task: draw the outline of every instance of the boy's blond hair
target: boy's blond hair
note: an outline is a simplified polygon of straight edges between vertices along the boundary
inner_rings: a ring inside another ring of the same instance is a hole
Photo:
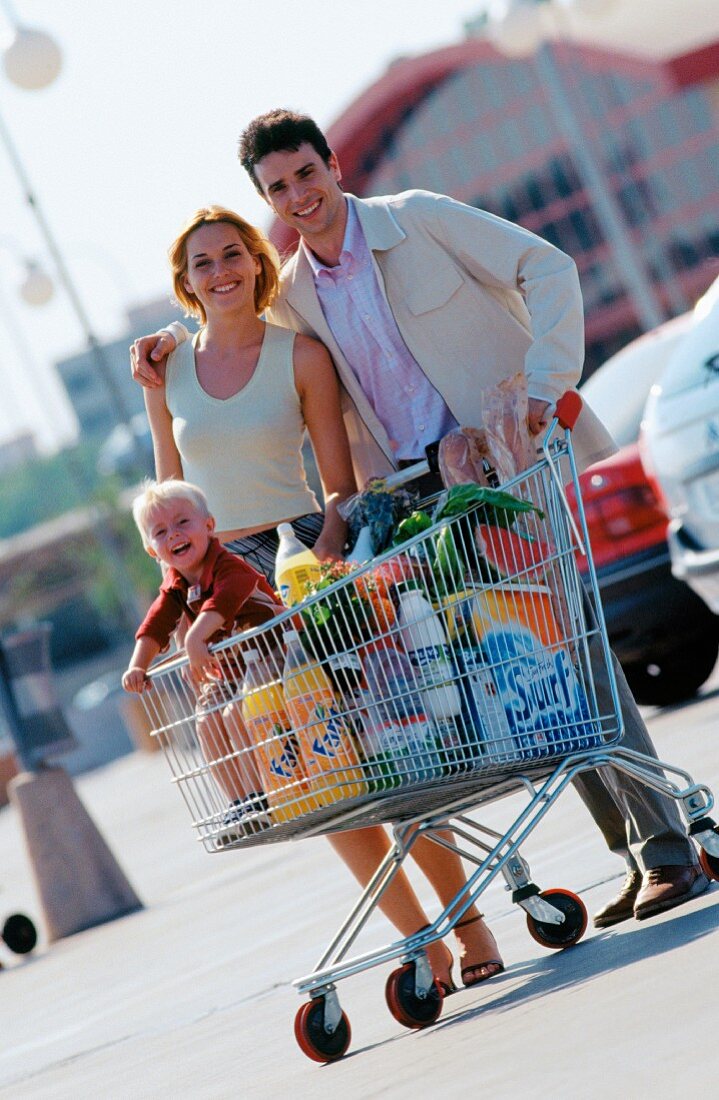
[[[144,547],[148,548],[148,521],[151,511],[159,504],[165,504],[172,501],[187,501],[204,516],[211,516],[205,494],[200,488],[193,484],[179,479],[167,479],[162,481],[145,480],[143,491],[133,501],[132,509],[133,517],[142,537]]]

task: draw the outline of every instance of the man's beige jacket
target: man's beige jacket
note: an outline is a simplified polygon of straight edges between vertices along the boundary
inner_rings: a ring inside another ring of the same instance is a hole
[[[524,369],[530,395],[553,402],[579,382],[584,356],[583,311],[576,265],[567,255],[523,228],[444,196],[417,190],[396,195],[362,200],[349,195],[359,217],[385,295],[407,347],[462,426],[482,427],[482,389]],[[375,415],[324,319],[305,251],[300,247],[282,269],[281,294],[267,315],[270,321],[318,338],[328,347],[344,388],[343,409],[359,485],[369,477],[390,472],[395,466],[387,434]],[[616,450],[613,440],[594,413],[585,404],[572,437],[581,469]]]

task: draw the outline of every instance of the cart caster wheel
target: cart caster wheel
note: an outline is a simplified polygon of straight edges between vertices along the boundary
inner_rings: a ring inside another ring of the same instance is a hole
[[[709,879],[719,881],[719,857],[711,854],[700,848],[699,853],[699,861],[702,869]]]
[[[295,1037],[300,1048],[307,1057],[319,1063],[330,1063],[343,1057],[349,1047],[351,1039],[351,1030],[348,1018],[343,1012],[336,1030],[330,1034],[324,1027],[324,1019],[325,1001],[323,997],[318,997],[302,1005],[296,1014],[294,1027]]]
[[[580,897],[570,891],[562,889],[554,889],[541,892],[540,896],[561,911],[566,916],[563,924],[557,925],[537,920],[527,913],[527,923],[529,932],[535,941],[548,948],[561,949],[572,946],[582,938],[587,926],[588,917],[586,908]]]
[[[443,1003],[443,998],[440,988],[435,981],[424,999],[418,997],[415,991],[415,966],[413,962],[408,962],[390,974],[386,984],[385,993],[387,1004],[392,1015],[403,1026],[413,1029],[420,1029],[435,1022],[441,1014]]]
[[[26,916],[22,914],[13,914],[5,920],[0,936],[10,950],[17,954],[25,954],[31,952],[37,943],[37,933],[34,923]]]

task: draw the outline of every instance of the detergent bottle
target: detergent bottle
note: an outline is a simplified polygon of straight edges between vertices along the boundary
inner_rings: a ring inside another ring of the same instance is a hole
[[[279,542],[275,564],[275,580],[282,602],[289,607],[301,602],[306,597],[306,584],[319,580],[321,575],[320,564],[314,552],[300,541],[295,534],[290,523],[280,523],[277,528]]]
[[[290,630],[283,635],[286,651],[283,680],[286,707],[299,747],[301,760],[313,794],[324,805],[368,793],[367,784],[346,722],[338,711],[336,699],[327,676],[320,666],[308,660],[297,631]]]
[[[309,793],[309,785],[301,765],[297,743],[290,729],[290,723],[285,706],[282,685],[278,679],[273,679],[271,671],[261,658],[258,650],[247,650],[245,654],[246,670],[243,684],[242,717],[256,748],[256,759],[264,784],[273,823],[288,821],[316,808],[320,804]]]
[[[416,588],[405,588],[403,584],[400,588],[398,618],[400,639],[415,672],[425,711],[434,723],[447,768],[451,772],[464,770],[469,761],[469,754],[465,752],[466,741],[462,711],[462,697],[456,682],[456,675],[451,652],[443,625],[428,599]]]

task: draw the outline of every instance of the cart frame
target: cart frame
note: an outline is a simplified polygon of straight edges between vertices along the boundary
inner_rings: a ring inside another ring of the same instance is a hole
[[[554,542],[552,563],[561,579],[569,622],[585,625],[570,637],[575,666],[582,669],[587,708],[585,728],[596,731],[595,738],[562,742],[559,749],[541,751],[478,764],[467,772],[332,802],[268,827],[242,828],[225,844],[217,843],[218,823],[205,805],[208,788],[196,789],[212,781],[211,768],[226,765],[237,752],[203,762],[175,737],[179,728],[187,726],[188,691],[178,709],[159,698],[157,689],[143,695],[155,736],[159,737],[201,840],[209,850],[228,849],[382,823],[392,826],[392,846],[309,975],[293,982],[298,992],[311,998],[296,1015],[295,1034],[304,1052],[317,1061],[331,1061],[345,1054],[350,1038],[349,1024],[339,1004],[336,982],[375,966],[400,959],[401,967],[390,975],[386,993],[391,1012],[406,1026],[417,1027],[433,1022],[441,1012],[442,996],[430,970],[425,949],[454,929],[492,881],[501,874],[514,902],[524,909],[532,936],[547,947],[564,948],[576,943],[586,929],[587,913],[580,899],[566,890],[540,891],[519,849],[575,776],[600,767],[610,767],[677,801],[690,834],[701,847],[704,869],[719,879],[719,834],[710,814],[714,803],[711,790],[674,765],[622,747],[623,721],[571,441],[571,430],[580,407],[572,394],[559,405],[543,441],[541,460],[501,488],[508,490],[540,478]],[[350,958],[350,950],[420,836],[452,851],[474,866],[464,887],[428,926],[410,937]],[[522,789],[529,800],[503,834],[495,831],[467,816],[470,809]],[[218,655],[229,655],[239,645],[249,649],[271,629],[276,632],[295,623],[297,607],[281,613],[272,623],[227,640],[213,648]],[[179,655],[149,671],[156,689],[163,683],[179,685],[187,659]],[[595,694],[592,670],[598,658],[606,671],[612,706],[602,714]],[[399,551],[388,551],[338,585],[338,589],[393,558]],[[566,470],[576,489],[577,520],[570,509],[564,487]],[[576,551],[586,556],[588,596],[584,594],[575,559]],[[431,530],[402,543],[401,554],[409,555],[432,534]],[[426,471],[425,463],[386,480],[392,486]],[[309,597],[301,606],[305,610],[326,600],[332,588]],[[590,645],[599,646],[600,657],[590,655]],[[451,826],[452,840],[444,834]]]

